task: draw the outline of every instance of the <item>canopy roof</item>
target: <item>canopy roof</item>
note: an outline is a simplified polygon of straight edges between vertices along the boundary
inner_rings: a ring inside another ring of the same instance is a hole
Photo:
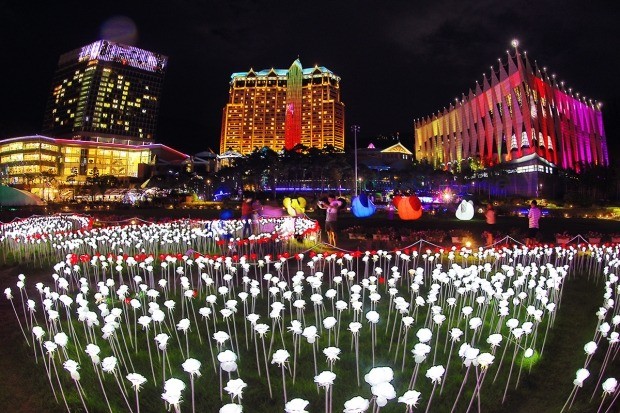
[[[0,206],[16,206],[39,205],[44,205],[45,203],[37,196],[29,192],[20,190],[12,187],[4,186],[0,186]]]

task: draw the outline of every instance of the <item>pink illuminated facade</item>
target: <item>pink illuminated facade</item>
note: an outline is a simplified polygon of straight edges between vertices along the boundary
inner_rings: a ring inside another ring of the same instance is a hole
[[[531,65],[526,53],[517,48],[518,43],[513,43],[513,53],[508,53],[507,60],[492,69],[490,76],[485,75],[481,85],[477,82],[474,90],[470,89],[462,98],[436,114],[415,121],[415,152],[417,160],[427,160],[437,168],[448,168],[455,163],[475,159],[482,168],[504,163],[513,164],[521,159],[535,157],[560,168],[579,171],[583,165],[609,165],[607,146],[600,104],[574,93],[546,71]]]

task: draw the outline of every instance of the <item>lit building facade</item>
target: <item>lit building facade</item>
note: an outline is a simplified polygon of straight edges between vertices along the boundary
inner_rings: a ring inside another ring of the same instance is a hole
[[[168,57],[131,46],[124,45],[105,40],[100,40],[64,54],[60,57],[49,94],[42,130],[44,134],[62,138],[113,142],[136,143],[131,141],[154,140],[163,81]]]
[[[340,88],[340,77],[324,67],[303,68],[298,58],[288,70],[273,68],[256,72],[252,70],[248,72],[233,73],[230,80],[229,101],[223,109],[223,115],[220,145],[220,154],[230,150],[249,155],[255,148],[268,147],[276,151],[292,148],[299,144],[309,147],[322,148],[327,145],[332,145],[338,150],[344,150],[345,126],[344,105],[341,101]]]
[[[417,160],[426,160],[436,167],[448,169],[451,165],[475,158],[483,168],[504,163],[513,173],[532,172],[552,173],[552,166],[579,171],[582,165],[609,165],[608,151],[601,110],[601,105],[568,89],[544,68],[540,70],[535,63],[532,67],[526,53],[518,49],[518,42],[513,41],[514,53],[508,53],[507,60],[491,71],[490,76],[484,75],[482,85],[476,82],[475,90],[470,89],[467,95],[436,114],[415,121],[415,152]]]
[[[413,153],[406,148],[402,143],[398,142],[386,148],[378,148],[372,143],[369,144],[367,148],[362,148],[358,149],[358,153],[359,163],[364,165],[370,169],[379,171],[394,170],[402,170],[411,166],[413,158]]]
[[[135,178],[144,180],[149,177],[151,169],[156,163],[178,163],[188,160],[189,156],[162,144],[146,143],[139,145],[54,138],[38,135],[6,139],[0,141],[0,183],[24,187],[46,200],[63,199],[72,198],[73,186],[83,185],[88,177],[111,175],[121,180]]]

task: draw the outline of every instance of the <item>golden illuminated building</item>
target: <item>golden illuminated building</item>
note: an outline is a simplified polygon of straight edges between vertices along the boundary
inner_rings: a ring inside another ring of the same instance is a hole
[[[233,73],[230,81],[229,101],[223,110],[220,153],[231,150],[246,155],[258,148],[268,147],[274,150],[291,149],[299,144],[309,147],[322,148],[330,144],[337,150],[344,150],[344,104],[340,99],[340,77],[324,67],[317,66],[303,69],[298,58],[288,70],[272,68],[256,72],[252,69],[248,72]]]
[[[38,135],[5,139],[0,142],[0,183],[25,187],[46,200],[68,198],[61,192],[64,186],[69,193],[72,186],[83,185],[88,177],[111,175],[120,180],[128,180],[132,178],[144,179],[148,178],[149,166],[156,162],[179,161],[187,159],[187,155],[161,144],[144,144],[138,145],[53,138]]]

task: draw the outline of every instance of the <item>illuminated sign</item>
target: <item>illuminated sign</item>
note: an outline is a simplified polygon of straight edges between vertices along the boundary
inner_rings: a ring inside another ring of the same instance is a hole
[[[167,64],[167,57],[151,52],[131,46],[125,45],[104,40],[101,40],[85,46],[80,49],[77,58],[79,62],[91,60],[98,60],[116,62],[152,72],[163,72]]]

